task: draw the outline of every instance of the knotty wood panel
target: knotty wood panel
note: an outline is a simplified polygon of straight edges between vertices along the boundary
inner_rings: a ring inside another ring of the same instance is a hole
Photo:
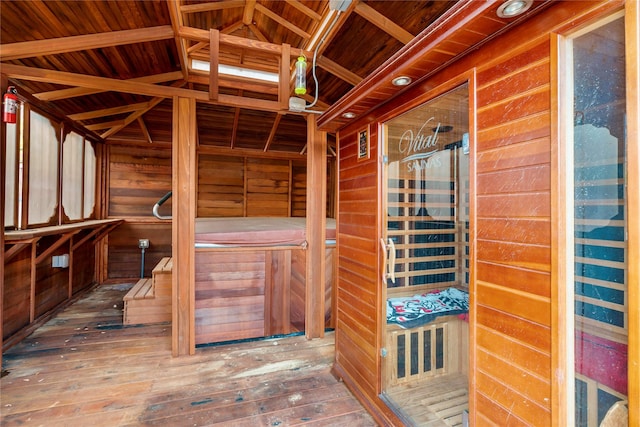
[[[379,192],[377,176],[378,135],[375,129],[370,129],[370,159],[363,161],[357,161],[357,128],[350,133],[341,134],[339,141],[339,177],[337,229],[338,252],[337,257],[337,275],[336,364],[338,372],[342,373],[346,381],[351,384],[371,402],[376,401],[379,391],[379,380],[378,339],[380,332],[379,320],[382,313],[377,295],[377,289],[380,272],[378,248],[379,233],[377,211]]]
[[[73,265],[71,282],[72,292],[72,296],[86,289],[95,282],[96,278],[95,271],[95,254],[94,243],[91,241],[87,241],[72,251],[72,261]],[[81,239],[82,235],[89,233],[87,232],[82,232],[76,237],[74,237],[73,242],[75,242]]]
[[[198,184],[197,217],[211,217],[244,216],[244,178],[245,170],[243,157],[220,156],[201,154],[198,159]]]
[[[292,161],[292,178],[291,201],[291,216],[296,217],[302,217],[306,216],[306,203],[307,181],[307,170],[305,162]],[[329,185],[328,190],[329,194],[333,195],[333,187]]]
[[[109,146],[109,152],[108,215],[114,217],[151,216],[153,205],[171,189],[171,150],[166,148],[162,149],[140,147],[124,146],[114,144]],[[171,198],[163,205],[162,212],[170,212]]]
[[[31,253],[31,245],[28,245],[15,256],[9,262],[4,264],[4,286],[2,286],[3,296],[2,324],[3,340],[11,336],[22,328],[28,325],[30,321],[31,281],[30,277]]]
[[[508,412],[521,421],[534,425],[550,425],[551,395],[550,344],[551,318],[550,267],[551,263],[550,128],[542,129],[540,124],[549,123],[550,105],[549,78],[549,40],[543,37],[537,42],[479,66],[477,83],[478,127],[477,150],[478,166],[476,180],[477,208],[477,273],[475,309],[476,313],[476,368],[474,398],[482,402],[484,396],[491,398],[503,410],[475,405],[477,418],[499,423],[503,413]],[[487,337],[499,337],[500,347],[488,343]],[[508,327],[503,323],[513,321]]]
[[[196,344],[264,336],[265,332],[265,266],[266,256],[264,250],[258,249],[254,251],[230,252],[197,250],[195,258],[196,269],[195,278],[195,322]]]
[[[133,220],[128,220],[111,232],[108,238],[108,279],[131,279],[140,277],[142,255],[138,245],[139,239],[149,239],[150,247],[145,250],[145,256],[144,277],[151,277],[151,271],[161,259],[172,255],[171,242],[171,222],[137,222]]]
[[[289,199],[291,176],[290,165],[288,160],[248,158],[246,166],[246,216],[273,216],[277,217],[284,216],[290,216],[290,203]]]

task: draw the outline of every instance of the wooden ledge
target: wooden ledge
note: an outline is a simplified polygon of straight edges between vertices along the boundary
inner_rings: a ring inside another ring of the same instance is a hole
[[[102,220],[92,220],[54,226],[49,226],[24,230],[6,231],[5,234],[5,242],[8,243],[43,237],[44,236],[65,234],[70,233],[74,234],[82,230],[94,228],[99,229],[109,227],[113,228],[123,222],[125,220],[119,219],[106,219]]]

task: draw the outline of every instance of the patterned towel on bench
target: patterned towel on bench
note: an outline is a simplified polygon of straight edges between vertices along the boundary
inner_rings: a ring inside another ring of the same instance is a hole
[[[387,323],[394,323],[404,328],[410,329],[414,327],[423,325],[432,321],[438,316],[460,314],[468,313],[469,307],[469,293],[455,288],[449,288],[442,291],[435,291],[428,293],[415,295],[411,297],[388,298],[387,303]]]

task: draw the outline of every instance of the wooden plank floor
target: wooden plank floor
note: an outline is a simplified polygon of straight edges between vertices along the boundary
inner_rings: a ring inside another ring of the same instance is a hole
[[[125,426],[148,425],[181,426],[285,426],[294,425],[317,426],[375,426],[374,421],[342,383],[336,380],[330,372],[334,357],[334,338],[331,332],[323,339],[308,340],[301,336],[198,348],[194,356],[171,358],[170,324],[122,326],[122,298],[131,285],[100,286],[49,321],[20,343],[3,354],[3,375],[0,385],[0,426]]]
[[[466,375],[458,374],[453,374],[433,378],[417,383],[411,383],[394,387],[385,392],[391,401],[395,402],[408,419],[412,420],[416,426],[431,427],[462,427],[462,412],[468,409],[468,380]]]

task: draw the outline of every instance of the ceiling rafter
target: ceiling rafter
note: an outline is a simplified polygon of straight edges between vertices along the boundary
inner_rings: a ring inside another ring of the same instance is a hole
[[[184,81],[188,76],[188,65],[187,60],[188,56],[187,51],[187,41],[179,36],[179,30],[183,25],[182,14],[179,12],[181,0],[167,0],[171,23],[172,30],[177,49],[182,72]]]
[[[317,57],[317,66],[329,72],[337,77],[354,86],[358,84],[363,78],[338,64],[328,58],[324,56]]]
[[[354,10],[356,13],[382,30],[398,40],[405,45],[411,41],[415,36],[410,33],[366,4],[362,2],[358,2]]]
[[[263,150],[265,152],[267,152],[272,142],[274,141],[276,133],[282,117],[282,114],[278,113],[275,118],[271,131],[268,137]]]
[[[144,136],[148,143],[152,144],[153,142],[149,131],[142,117],[137,117],[137,121]]]
[[[148,102],[141,102],[143,103],[129,104],[122,106],[103,109],[68,115],[67,117],[72,120],[77,121],[81,121],[104,117],[131,112],[146,108],[148,106]]]
[[[42,101],[52,101],[101,93],[106,92],[105,88],[98,89],[82,87],[74,87],[70,88],[33,94],[34,97]],[[178,71],[174,72],[152,75],[125,80],[132,82],[147,83],[154,84],[177,80],[182,78],[182,72]],[[74,84],[73,86],[78,86]]]
[[[275,21],[286,28],[302,37],[304,40],[308,39],[312,36],[305,31],[283,18],[261,4],[255,4],[255,9],[271,19]]]
[[[313,10],[301,3],[300,1],[296,0],[286,0],[286,3],[293,7],[297,9],[314,20],[316,21],[320,21],[322,19],[322,15],[319,14]]]
[[[166,98],[176,96],[180,96],[193,98],[197,100],[204,101],[208,100],[208,96],[207,92],[186,89],[169,86],[157,85],[133,80],[121,80],[53,70],[36,68],[4,63],[2,65],[4,74],[11,78],[21,79],[35,81],[104,90],[105,87],[112,91],[129,93]]]
[[[195,4],[185,5],[181,5],[180,10],[183,13],[192,13],[203,12],[243,7],[245,4],[245,0],[229,0],[222,2],[212,2]]]
[[[116,31],[84,35],[46,39],[0,45],[0,60],[5,61],[39,56],[52,55],[77,51],[109,47],[121,45],[147,42],[173,38],[175,33],[170,26],[158,26],[138,29]]]
[[[253,17],[256,5],[256,0],[246,0],[243,13],[243,18],[242,20],[245,25],[251,25],[253,22]]]

